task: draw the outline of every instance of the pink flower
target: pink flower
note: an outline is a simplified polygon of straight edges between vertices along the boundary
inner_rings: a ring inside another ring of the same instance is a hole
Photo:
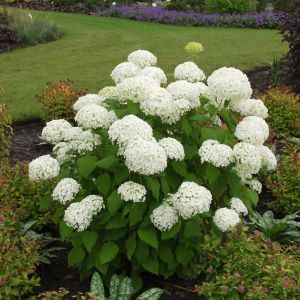
[[[291,285],[295,285],[296,284],[294,280],[292,279],[287,278],[283,281],[282,286],[286,288],[287,287]]]
[[[286,273],[284,269],[285,268],[281,268],[279,272],[280,275],[284,275]]]
[[[2,287],[6,282],[5,281],[0,279],[0,287]]]
[[[224,293],[226,293],[228,291],[228,287],[226,286],[220,286],[221,291]]]
[[[212,273],[213,272],[213,268],[211,267],[210,266],[207,270],[207,273]]]
[[[241,276],[242,275],[238,272],[236,272],[235,271],[234,276],[240,278]]]
[[[261,232],[260,232],[257,230],[255,230],[254,233],[257,238],[261,237],[262,236]]]
[[[239,286],[238,290],[240,293],[244,293],[245,291],[245,287],[243,286]]]
[[[7,218],[3,215],[0,215],[0,222],[4,222],[6,219]]]

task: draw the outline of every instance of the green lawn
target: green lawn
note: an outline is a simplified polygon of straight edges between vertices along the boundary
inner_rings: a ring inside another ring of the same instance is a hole
[[[8,105],[11,113],[15,121],[30,119],[38,117],[40,113],[40,107],[35,98],[45,87],[46,83],[68,78],[74,81],[78,87],[86,89],[91,92],[96,92],[101,88],[112,83],[110,79],[110,73],[115,65],[125,60],[129,52],[138,49],[147,49],[159,57],[159,66],[163,68],[166,73],[171,73],[177,64],[187,60],[184,50],[185,44],[191,41],[198,41],[203,44],[204,50],[197,62],[202,69],[208,74],[218,67],[225,66],[233,66],[248,70],[265,65],[272,61],[275,56],[279,57],[287,51],[287,45],[281,44],[281,37],[275,30],[232,29],[209,27],[184,27],[145,23],[130,20],[87,16],[63,13],[31,12],[33,17],[40,16],[47,17],[57,23],[66,34],[63,39],[53,42],[16,50],[10,53],[0,54],[0,83],[4,88],[3,99]]]

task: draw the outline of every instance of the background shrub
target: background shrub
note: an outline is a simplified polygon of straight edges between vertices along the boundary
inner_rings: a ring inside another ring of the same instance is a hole
[[[0,103],[0,159],[4,157],[9,154],[9,149],[13,131],[12,132],[11,123],[11,119],[8,113],[7,107],[4,103]],[[2,88],[0,85],[0,93],[1,95]]]
[[[273,174],[266,176],[265,183],[268,188],[276,198],[275,201],[270,203],[269,206],[275,210],[279,214],[285,213],[286,214],[294,213],[300,210],[300,145],[298,144],[289,143],[284,150],[284,154],[282,156],[279,161],[277,170]]]
[[[223,14],[228,13],[238,13],[251,11],[255,11],[256,6],[255,5],[254,1],[250,0],[230,0],[232,1],[224,0],[206,0],[205,5],[205,11],[212,13],[219,13]]]
[[[206,248],[208,258],[206,266],[207,276],[205,282],[199,288],[199,294],[207,297],[207,299],[292,299],[297,300],[299,295],[300,291],[299,279],[300,277],[300,268],[299,249],[291,247],[284,247],[275,242],[271,242],[264,238],[262,234],[258,232],[255,235],[247,233],[247,228],[241,228],[229,234],[229,240],[222,246],[214,247],[210,246]]]
[[[3,215],[12,217],[16,220],[26,223],[27,221],[34,220],[36,221],[35,226],[39,227],[48,223],[50,219],[51,209],[46,212],[44,208],[50,200],[46,196],[53,188],[54,184],[52,181],[40,183],[29,181],[28,176],[28,163],[17,163],[16,165],[12,166],[8,160],[2,160],[0,163],[0,210]]]
[[[1,264],[0,273],[0,298],[5,300],[24,299],[25,295],[31,292],[34,287],[39,285],[39,279],[35,273],[36,267],[40,257],[39,252],[40,246],[37,241],[27,238],[20,233],[20,229],[14,221],[6,220],[1,215],[0,228],[0,266]]]
[[[166,8],[172,10],[186,10],[191,9],[195,11],[200,11],[203,9],[204,5],[204,0],[171,0],[171,1],[167,3]]]
[[[62,33],[55,24],[45,19],[37,18],[31,16],[31,14],[27,15],[15,14],[9,26],[16,32],[17,38],[19,43],[26,45],[33,45],[59,39],[62,35]]]
[[[268,109],[268,116],[267,120],[272,129],[276,133],[277,137],[281,138],[285,137],[298,136],[300,135],[300,122],[299,118],[300,114],[300,105],[299,101],[300,99],[298,94],[293,93],[291,89],[283,87],[281,88],[274,88],[269,90],[264,94],[259,96],[260,99],[262,99]]]
[[[59,119],[64,118],[68,120],[72,120],[74,116],[73,105],[78,98],[84,94],[84,92],[76,90],[74,86],[73,82],[67,79],[68,80],[62,80],[54,84],[50,83],[48,85],[44,92],[39,96],[38,95],[38,99],[42,104],[42,117],[44,121],[49,121],[53,119]]]

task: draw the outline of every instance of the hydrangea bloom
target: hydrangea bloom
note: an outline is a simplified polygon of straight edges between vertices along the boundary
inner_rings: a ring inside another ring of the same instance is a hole
[[[204,187],[197,184],[193,182],[183,182],[176,193],[172,195],[167,199],[168,203],[174,207],[182,218],[187,219],[191,218],[196,215],[200,213],[208,212],[210,208],[210,205],[212,201],[212,196],[209,190]]]
[[[167,87],[167,91],[172,95],[174,100],[184,99],[189,101],[190,103],[190,109],[192,109],[200,106],[199,94],[198,89],[195,85],[187,81],[183,80],[179,80],[169,84]]]
[[[189,42],[185,47],[186,52],[190,54],[197,54],[203,51],[203,47],[201,43],[195,42]]]
[[[234,135],[241,141],[247,142],[252,144],[255,145],[262,145],[265,141],[267,138],[269,133],[268,126],[263,119],[256,117],[257,118],[255,120],[251,119],[253,118],[249,119],[251,117],[247,117],[238,123]],[[264,123],[260,122],[263,121]]]
[[[268,117],[268,110],[262,101],[258,99],[248,99],[246,100],[241,102],[239,106],[241,107],[237,110],[244,116],[256,116],[261,118],[264,119]]]
[[[153,175],[164,171],[167,166],[167,157],[165,152],[163,148],[154,140],[149,141],[142,139],[138,139],[130,142],[124,151],[125,163],[129,170],[143,175]]]
[[[247,180],[246,183],[253,191],[256,191],[259,195],[262,191],[262,186],[261,182],[260,182],[256,179],[249,179],[251,180]]]
[[[50,156],[51,155],[44,155],[32,160],[29,164],[29,179],[32,181],[38,181],[50,179],[57,177],[59,173],[60,169],[60,167],[58,161]]]
[[[76,137],[76,139],[72,140],[69,145],[72,150],[75,151],[80,154],[83,154],[90,151],[94,150],[97,146],[101,145],[101,139],[99,135],[93,133],[89,130],[84,130],[81,135]]]
[[[124,201],[143,202],[146,200],[146,196],[145,198],[146,192],[147,192],[145,187],[143,185],[136,183],[132,181],[128,181],[119,186],[118,191],[118,193]]]
[[[213,220],[215,224],[222,232],[226,232],[231,230],[241,221],[237,212],[231,209],[225,208],[226,207],[218,209],[217,209],[213,218]]]
[[[205,96],[208,90],[208,86],[201,82],[196,82],[194,83],[193,84],[194,88],[196,88],[198,97]]]
[[[143,68],[156,65],[157,63],[157,57],[150,52],[145,50],[138,50],[133,52],[128,55],[128,62],[129,62],[133,63],[141,68]]]
[[[227,166],[233,161],[232,150],[229,146],[220,143],[216,140],[208,140],[204,141],[199,150],[199,155],[201,159],[201,162],[208,162],[212,164],[217,167],[225,167]]]
[[[206,77],[203,71],[193,62],[189,61],[178,65],[175,69],[174,74],[175,79],[180,80],[186,80],[189,82],[197,82],[205,80]]]
[[[261,164],[262,167],[266,168],[267,171],[274,171],[277,167],[277,161],[275,156],[273,152],[267,147],[263,145],[256,147],[259,149],[261,156],[262,161]]]
[[[121,63],[115,67],[111,74],[111,76],[114,82],[117,84],[121,83],[125,79],[133,77],[137,75],[141,69],[135,64],[130,62],[125,62]]]
[[[157,67],[146,67],[140,71],[137,76],[141,76],[142,75],[148,77],[149,77],[155,80],[161,85],[165,85],[167,82],[167,78],[163,70]]]
[[[72,147],[70,144],[70,143],[65,142],[61,142],[57,144],[56,144],[53,149],[53,152],[56,158],[60,165],[70,160],[72,157],[73,156],[71,152],[72,151]]]
[[[162,139],[158,142],[160,146],[164,149],[166,154],[169,159],[179,160],[180,161],[184,160],[185,155],[183,145],[177,140],[174,138],[168,137]]]
[[[116,94],[115,96],[115,86],[107,86],[103,88],[98,92],[98,95],[105,98],[106,99],[111,98],[115,98]]]
[[[64,134],[65,136],[64,141],[68,142],[73,140],[80,139],[80,138],[83,133],[83,129],[79,127],[71,127],[70,129],[66,130],[65,134]]]
[[[62,204],[64,205],[68,202],[72,201],[78,193],[80,189],[80,184],[75,180],[71,178],[64,178],[57,184],[52,194],[52,198],[56,201],[58,201]]]
[[[96,104],[100,106],[105,106],[105,104],[104,102],[106,98],[102,96],[100,96],[96,94],[87,94],[87,95],[79,97],[77,101],[74,103],[73,108],[76,111],[78,111],[85,106],[91,104]]]
[[[151,78],[143,75],[132,78],[129,78],[124,80],[119,84],[116,87],[116,95],[120,103],[126,103],[127,99],[137,103],[141,103],[147,99],[148,99],[152,92],[154,88],[159,88],[159,84],[157,80]]]
[[[67,131],[72,128],[72,125],[67,121],[63,119],[58,119],[60,120],[53,120],[49,122],[47,122],[45,127],[44,127],[42,131],[41,138],[49,143],[55,144],[64,140],[65,138],[66,131]]]
[[[157,229],[161,231],[165,231],[169,230],[177,223],[179,218],[178,217],[177,211],[172,207],[166,203],[163,203],[163,204],[159,206],[151,212],[150,219],[152,223]]]
[[[155,88],[146,100],[141,103],[140,107],[143,112],[147,115],[158,116],[163,123],[172,124],[177,122],[180,118],[181,112],[178,108],[176,104],[172,99],[172,95],[164,88]]]
[[[209,90],[208,92],[211,103],[220,109],[222,108],[226,100],[230,101],[230,105],[235,105],[237,102],[242,101],[251,97],[252,91],[250,83],[246,75],[241,72],[241,71],[234,68],[228,68],[224,67],[215,71],[208,77],[207,82]]]
[[[256,146],[250,144],[248,143],[242,142],[237,144],[236,144],[233,149],[233,156],[236,163],[235,169],[237,173],[240,177],[245,179],[250,178],[252,174],[256,174],[259,172],[261,165],[261,156],[259,150]]]
[[[105,208],[102,196],[93,195],[89,195],[80,202],[72,203],[65,211],[64,220],[68,226],[80,232],[86,230],[90,225],[93,219],[93,216]]]
[[[99,106],[96,104],[88,104],[79,110],[75,116],[75,120],[79,126],[80,126],[86,129],[107,128],[109,127],[116,118],[116,116],[110,113],[109,112],[106,108]]]
[[[239,198],[235,197],[233,197],[232,199],[231,197],[230,203],[231,209],[235,211],[240,215],[242,215],[246,216],[248,214],[248,210],[246,206],[244,204]]]

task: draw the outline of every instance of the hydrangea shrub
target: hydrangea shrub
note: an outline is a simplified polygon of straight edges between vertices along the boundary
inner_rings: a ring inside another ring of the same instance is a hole
[[[54,157],[43,156],[30,163],[29,176],[32,180],[42,180],[57,176],[61,180],[53,191],[53,200],[61,205],[52,218],[59,224],[61,238],[71,241],[73,247],[69,255],[69,265],[79,265],[83,275],[92,273],[95,269],[108,276],[126,269],[137,284],[140,280],[139,273],[146,271],[167,278],[175,273],[189,277],[195,272],[201,249],[200,245],[205,241],[207,234],[212,234],[219,243],[224,232],[232,230],[257,202],[261,186],[257,176],[261,170],[272,170],[276,168],[276,157],[264,144],[269,134],[268,126],[264,119],[268,112],[260,100],[251,99],[252,91],[248,78],[239,70],[232,68],[221,68],[208,77],[206,85],[204,73],[192,61],[176,67],[175,75],[176,81],[167,85],[166,76],[160,68],[156,67],[157,59],[152,53],[140,49],[130,54],[127,61],[117,66],[111,74],[116,86],[105,87],[97,95],[82,97],[73,105],[76,112],[75,120],[79,126],[75,127],[63,120],[57,120],[47,123],[41,137],[54,145]]]

